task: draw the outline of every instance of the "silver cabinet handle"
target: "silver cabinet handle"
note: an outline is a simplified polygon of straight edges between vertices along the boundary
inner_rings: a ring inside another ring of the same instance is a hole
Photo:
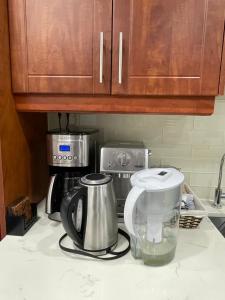
[[[119,76],[118,80],[119,84],[122,84],[122,76],[123,60],[123,34],[121,31],[119,34]]]
[[[104,50],[104,33],[102,32],[100,32],[100,74],[99,81],[102,85],[103,81],[103,67],[104,63],[103,58],[104,60],[103,56],[104,52],[103,54]]]

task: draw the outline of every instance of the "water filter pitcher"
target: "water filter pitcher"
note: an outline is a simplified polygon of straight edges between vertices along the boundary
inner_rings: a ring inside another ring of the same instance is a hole
[[[124,220],[131,237],[131,248],[133,256],[137,258],[142,258],[145,264],[150,265],[161,265],[169,263],[174,258],[177,242],[177,235],[179,224],[181,198],[182,184],[185,176],[177,170],[172,168],[153,168],[143,170],[136,173],[131,177],[131,182],[132,188],[126,200],[124,212]]]

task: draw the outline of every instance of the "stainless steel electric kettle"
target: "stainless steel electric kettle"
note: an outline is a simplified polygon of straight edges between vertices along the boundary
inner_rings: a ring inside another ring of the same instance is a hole
[[[112,176],[95,173],[93,174],[88,174],[80,179],[80,186],[75,188],[64,197],[61,206],[61,218],[66,234],[60,240],[60,248],[65,251],[97,258],[100,258],[100,256],[108,253],[113,255],[113,257],[100,259],[114,259],[125,255],[129,250],[129,246],[123,252],[113,252],[112,249],[116,247],[118,238],[118,232],[124,236],[129,242],[129,235],[128,235],[120,229],[118,230],[116,211],[116,201],[113,186]],[[73,241],[77,249],[68,249],[62,245],[62,241],[67,234]]]

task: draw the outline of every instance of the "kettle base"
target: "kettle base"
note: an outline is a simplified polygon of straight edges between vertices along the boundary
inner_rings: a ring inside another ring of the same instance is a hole
[[[84,249],[82,249],[76,245],[74,240],[73,239],[74,246],[78,248],[79,249],[73,249],[66,247],[62,244],[62,241],[69,235],[66,233],[60,238],[59,242],[59,246],[62,250],[66,252],[93,258],[101,260],[114,260],[122,257],[128,253],[130,249],[130,238],[128,234],[126,232],[119,228],[118,231],[119,234],[124,237],[125,240],[127,240],[128,244],[126,248],[124,250],[115,252],[111,250],[114,249],[117,245],[117,240],[113,245],[108,248],[97,251],[87,251]],[[106,254],[110,254],[109,258],[108,255],[105,257],[102,256]]]
[[[81,250],[96,256],[103,256],[108,254],[109,250],[112,251],[116,249],[118,242],[116,241],[117,242],[110,247],[106,249],[97,251],[93,251],[80,248],[74,241],[73,243],[76,249]]]
[[[60,212],[56,212],[54,213],[48,214],[48,218],[53,221],[60,222],[61,222],[61,217]]]

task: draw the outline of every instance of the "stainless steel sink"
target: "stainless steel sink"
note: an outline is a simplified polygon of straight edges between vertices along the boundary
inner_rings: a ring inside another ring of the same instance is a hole
[[[221,234],[225,237],[225,217],[209,217],[209,218]]]

